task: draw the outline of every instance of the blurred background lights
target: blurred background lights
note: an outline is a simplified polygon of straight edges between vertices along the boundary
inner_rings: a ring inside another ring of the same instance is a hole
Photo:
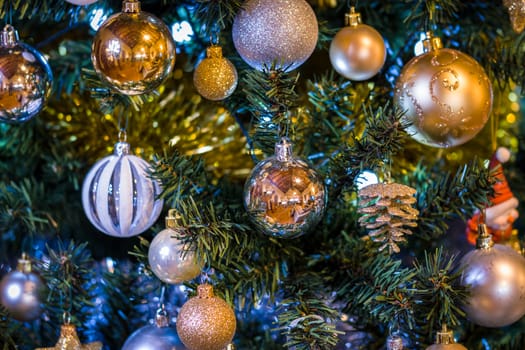
[[[355,182],[358,189],[361,189],[369,185],[378,183],[378,176],[373,172],[369,170],[364,170],[364,171],[360,173],[360,175],[356,178]]]
[[[175,41],[179,43],[187,42],[191,41],[192,37],[194,34],[194,32],[192,28],[190,23],[187,21],[180,21],[182,22],[177,22],[172,25],[172,35]]]
[[[90,17],[90,25],[93,30],[98,31],[99,28],[104,21],[108,18],[108,14],[104,14],[104,10],[101,8],[96,8],[91,12]]]

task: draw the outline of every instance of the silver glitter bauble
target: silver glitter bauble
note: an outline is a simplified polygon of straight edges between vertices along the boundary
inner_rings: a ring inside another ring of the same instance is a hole
[[[17,123],[24,122],[32,118],[42,110],[51,92],[53,76],[51,69],[47,61],[39,51],[32,47],[19,41],[17,31],[10,25],[6,25],[0,34],[0,122]]]
[[[8,311],[12,317],[20,321],[31,321],[37,319],[42,313],[42,298],[45,290],[45,286],[40,277],[35,273],[31,271],[31,265],[29,260],[23,258],[19,260],[17,269],[9,273],[3,277],[0,283],[0,302]]]
[[[332,40],[329,51],[330,60],[333,67],[339,74],[349,79],[357,81],[367,80],[377,74],[384,64],[386,59],[386,48],[384,40],[379,32],[372,27],[361,23],[361,18],[359,13],[355,13],[353,6],[350,13],[346,15],[346,26],[339,31]]]
[[[148,254],[148,258],[151,269],[158,278],[164,282],[173,284],[191,280],[199,275],[203,266],[199,261],[195,251],[189,250],[189,244],[185,244],[176,237],[184,234],[184,228],[177,223],[177,217],[174,210],[170,210],[168,217],[166,217],[166,228],[157,234],[152,241],[149,247]]]
[[[174,327],[169,327],[168,321],[167,317],[157,315],[157,320],[155,325],[148,325],[140,328],[130,335],[124,344],[121,350],[186,350],[186,349],[180,340]]]
[[[129,237],[137,235],[143,232],[153,225],[160,215],[163,205],[163,200],[156,198],[161,192],[160,184],[151,178],[148,172],[149,164],[141,158],[130,154],[130,145],[125,142],[118,142],[115,146],[114,154],[101,159],[92,167],[84,180],[82,188],[82,202],[85,214],[92,224],[99,230],[111,236],[120,237]]]
[[[492,245],[490,237],[482,234],[478,240],[478,249],[470,252],[464,256],[460,263],[463,268],[461,279],[461,284],[469,288],[470,294],[463,308],[469,320],[476,324],[486,327],[498,328],[512,324],[525,315],[525,258],[509,246],[497,244]],[[486,232],[485,225],[480,225],[480,232]]]
[[[284,68],[288,71],[295,69],[305,62],[314,51],[318,38],[318,23],[314,12],[308,3],[304,0],[248,0],[243,6],[234,19],[232,30],[233,41],[236,49],[245,62],[254,68],[263,71],[265,64],[268,68],[274,63],[279,67]]]
[[[151,14],[140,11],[140,2],[133,0],[123,0],[122,12],[109,17],[99,28],[93,40],[91,57],[95,70],[102,79],[119,92],[129,95],[136,95],[150,92],[159,86],[170,74],[174,66],[176,54],[174,40],[167,26],[158,18]]]
[[[244,204],[253,222],[264,234],[284,238],[293,238],[301,236],[318,224],[324,214],[326,195],[325,185],[315,170],[302,160],[295,158],[292,154],[292,146],[288,139],[284,138],[276,145],[275,155],[260,162],[255,166],[246,182],[244,189]]]

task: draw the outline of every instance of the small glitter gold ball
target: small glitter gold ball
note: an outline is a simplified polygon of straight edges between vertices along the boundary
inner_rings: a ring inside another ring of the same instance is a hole
[[[178,335],[185,346],[190,350],[222,350],[230,344],[234,336],[236,327],[236,319],[233,309],[221,298],[214,296],[213,287],[207,284],[198,285],[198,295],[187,301],[182,307],[177,318],[176,326]]]
[[[403,118],[411,124],[406,131],[417,141],[429,146],[444,148],[460,145],[470,140],[478,134],[487,122],[491,111],[493,98],[491,84],[485,72],[479,63],[469,56],[457,50],[443,48],[439,48],[415,57],[405,65],[397,81],[395,91],[395,102],[400,109],[406,112]]]
[[[161,20],[149,13],[140,11],[140,1],[123,1],[123,11],[107,19],[100,27],[93,40],[91,57],[95,70],[102,79],[119,92],[129,95],[136,95],[150,92],[159,86],[167,77],[173,69],[176,54],[174,41],[167,27]]]
[[[198,92],[204,97],[210,100],[216,101],[224,99],[230,96],[234,91],[237,85],[238,79],[236,68],[228,59],[223,57],[222,52],[222,48],[219,46],[212,46],[207,49],[207,56],[195,69],[193,77],[194,84]]]

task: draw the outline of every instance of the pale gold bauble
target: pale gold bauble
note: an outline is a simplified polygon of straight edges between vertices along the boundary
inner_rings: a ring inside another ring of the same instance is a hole
[[[175,43],[167,27],[161,20],[149,13],[140,11],[140,2],[130,0],[123,2],[122,12],[114,15],[107,19],[100,27],[93,40],[91,57],[95,70],[102,79],[119,92],[129,95],[136,95],[150,92],[159,86],[168,76],[172,71],[175,61]]]
[[[478,134],[486,123],[491,111],[493,98],[491,84],[483,68],[471,57],[457,50],[442,48],[438,38],[432,38],[434,44],[428,52],[414,58],[405,65],[397,81],[395,89],[395,103],[401,110],[405,111],[404,120],[412,125],[407,127],[407,131],[414,139],[423,144],[435,147],[446,148],[460,145],[470,140]]]
[[[460,283],[469,289],[470,293],[463,307],[468,319],[474,323],[486,327],[498,328],[512,324],[525,315],[525,258],[510,247],[498,244],[493,244],[486,232],[486,225],[480,225],[481,236],[478,240],[478,249],[471,251],[463,257],[460,264],[463,269]]]
[[[238,75],[235,67],[228,59],[223,57],[222,52],[222,47],[214,45],[207,49],[207,57],[199,63],[194,72],[193,79],[195,87],[200,94],[207,99],[214,101],[222,100],[228,97],[234,92],[238,82]]]
[[[347,26],[343,28],[336,34],[331,43],[329,51],[330,60],[333,67],[339,74],[351,80],[359,81],[366,80],[376,75],[383,66],[386,59],[386,46],[381,34],[371,26],[361,23],[360,13],[355,13],[355,9],[352,7],[350,12],[347,16]]]
[[[234,336],[236,328],[236,319],[233,309],[221,298],[214,296],[213,287],[208,284],[203,284],[198,286],[198,295],[192,298],[185,303],[180,310],[176,323],[178,335],[185,346],[190,350],[222,350],[230,344]]]

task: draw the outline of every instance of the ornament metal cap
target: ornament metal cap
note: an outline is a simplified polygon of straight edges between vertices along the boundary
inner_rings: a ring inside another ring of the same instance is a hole
[[[213,298],[214,296],[213,288],[210,284],[204,283],[206,284],[200,284],[197,288],[197,297],[200,298]]]
[[[22,253],[22,255],[20,259],[18,259],[17,266],[17,271],[25,273],[29,273],[32,271],[32,267],[31,262],[28,257],[26,253]]]
[[[135,0],[124,0],[122,6],[122,12],[127,13],[139,13],[141,10],[141,5],[139,1]]]
[[[488,230],[486,224],[482,223],[478,224],[478,229],[479,235],[476,241],[476,248],[486,250],[491,248],[494,244],[492,237],[488,232]]]
[[[356,26],[362,23],[361,16],[361,14],[360,13],[355,11],[355,7],[352,6],[350,9],[350,12],[345,15],[345,25],[348,26]]]
[[[277,143],[276,142],[275,151],[275,155],[277,160],[281,162],[285,162],[291,160],[293,156],[293,149],[292,144],[288,138],[284,137]]]
[[[12,26],[13,25],[7,24],[4,28],[0,34],[0,46],[7,47],[11,47],[15,46],[19,39],[17,30]]]
[[[427,53],[428,52],[437,50],[442,48],[443,47],[442,42],[440,38],[433,35],[432,31],[428,31],[427,33],[426,31],[426,37],[423,41],[423,53]]]
[[[130,154],[130,144],[126,142],[127,140],[127,134],[125,130],[120,130],[118,134],[118,136],[119,142],[116,143],[114,147],[114,154],[118,156],[120,156]]]
[[[400,336],[396,335],[389,335],[387,339],[387,350],[403,350],[403,340]]]
[[[169,315],[164,306],[162,306],[156,311],[155,324],[158,328],[162,328],[170,326],[169,325]]]
[[[170,209],[168,212],[168,216],[165,217],[165,224],[167,228],[172,228],[172,229],[180,226],[181,219],[182,217],[180,213],[175,209]]]
[[[223,58],[222,47],[217,45],[213,45],[209,47],[208,47],[206,51],[207,53],[207,58]]]
[[[436,339],[436,344],[446,344],[444,345],[450,344],[454,344],[453,333],[452,331],[447,329],[447,325],[443,323],[442,328],[442,330],[437,332]]]

